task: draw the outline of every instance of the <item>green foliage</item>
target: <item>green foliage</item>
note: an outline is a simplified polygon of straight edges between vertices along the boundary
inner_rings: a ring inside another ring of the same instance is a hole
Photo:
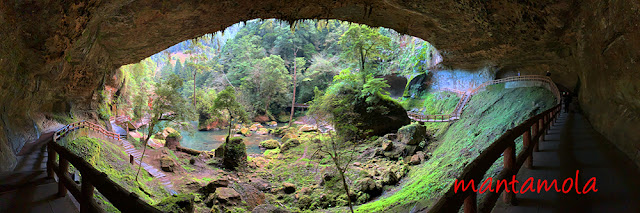
[[[226,114],[228,119],[228,126],[229,130],[228,132],[227,139],[230,137],[232,124],[234,120],[244,122],[248,122],[247,114],[242,105],[241,105],[236,101],[235,90],[231,87],[227,87],[219,93],[215,98],[212,105],[209,109],[209,113],[213,115],[213,117],[217,118],[221,117]]]
[[[255,113],[260,109],[265,113],[270,112],[270,106],[274,105],[278,108],[280,108],[290,104],[290,100],[287,94],[289,93],[291,81],[291,77],[284,65],[284,61],[280,56],[274,55],[258,60],[250,75],[243,78],[241,88],[243,91],[246,108],[255,107],[259,109],[249,110]]]
[[[348,30],[340,37],[339,44],[343,46],[344,50],[343,54],[347,61],[356,63],[359,66],[361,75],[364,83],[367,76],[373,73],[369,70],[372,70],[375,64],[371,63],[377,60],[383,60],[389,57],[385,50],[389,49],[390,38],[381,34],[378,29],[374,29],[365,25],[355,24],[351,24]]]
[[[178,194],[174,196],[170,196],[166,197],[161,201],[157,204],[154,206],[163,212],[189,212],[188,208],[190,207],[193,208],[193,203],[195,198],[194,194],[188,193],[190,194]],[[193,211],[192,208],[191,211]]]

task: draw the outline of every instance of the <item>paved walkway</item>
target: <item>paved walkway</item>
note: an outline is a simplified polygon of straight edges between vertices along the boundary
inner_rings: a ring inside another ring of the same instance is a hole
[[[57,181],[46,177],[46,165],[47,153],[45,144],[47,140],[51,138],[53,133],[45,133],[37,140],[26,144],[18,155],[18,164],[13,172],[8,172],[0,173],[0,212],[28,212],[41,213],[53,212],[58,213],[75,212],[79,212],[77,204],[70,194],[64,197],[57,197]]]
[[[549,192],[517,194],[518,206],[510,206],[499,200],[492,212],[640,212],[640,173],[637,166],[613,145],[594,130],[588,122],[580,113],[562,113],[557,122],[549,131],[545,141],[541,141],[539,147],[541,152],[534,152],[533,169],[522,168],[517,176],[521,184],[528,178],[532,177],[536,180],[541,179],[550,181],[557,178],[561,188],[563,180],[569,177],[575,177],[576,170],[580,170],[579,180],[580,192],[586,182],[592,177],[596,177],[596,187],[598,191],[585,194],[577,194],[574,189],[567,194],[557,192],[553,189]]]

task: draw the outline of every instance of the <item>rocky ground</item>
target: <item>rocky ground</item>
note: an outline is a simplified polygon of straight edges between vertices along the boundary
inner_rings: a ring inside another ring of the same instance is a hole
[[[232,144],[242,142],[242,137],[235,137],[215,150],[194,155],[166,147],[148,149],[146,162],[164,170],[171,180],[176,192],[180,194],[166,199],[158,204],[159,208],[199,212],[272,212],[277,209],[286,212],[315,211],[322,209],[344,210],[348,204],[345,191],[335,165],[329,156],[317,150],[333,137],[310,125],[301,125],[297,127],[272,129],[267,133],[279,136],[280,140],[266,140],[261,145],[266,151],[262,155],[254,154],[246,157],[246,152],[232,150],[237,148],[242,149],[244,145]],[[429,138],[424,128],[416,128],[420,125],[416,123],[401,128],[397,134],[390,134],[359,142],[355,147],[338,152],[346,156],[353,156],[345,172],[346,181],[350,188],[351,200],[355,205],[365,203],[394,188],[414,165],[419,164],[429,157],[422,151],[428,144]],[[239,135],[255,134],[261,130],[260,125],[254,124],[249,126],[241,126],[237,128]]]

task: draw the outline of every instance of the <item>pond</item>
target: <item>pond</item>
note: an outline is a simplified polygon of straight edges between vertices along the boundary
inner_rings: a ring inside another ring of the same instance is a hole
[[[209,151],[213,149],[218,148],[224,142],[228,132],[228,129],[221,129],[223,130],[199,131],[195,131],[191,133],[185,131],[181,131],[182,137],[180,144],[185,147],[197,150],[205,151]],[[247,154],[262,154],[265,150],[261,150],[259,146],[260,142],[265,140],[274,139],[279,140],[279,138],[271,135],[259,135],[254,133],[248,137],[244,137],[244,141],[247,149]],[[286,125],[286,123],[278,123],[278,127]],[[272,127],[264,126],[268,129],[277,127]]]

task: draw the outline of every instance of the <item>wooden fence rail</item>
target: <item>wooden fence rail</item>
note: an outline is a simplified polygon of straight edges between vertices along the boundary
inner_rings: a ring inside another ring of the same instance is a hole
[[[517,174],[523,163],[528,168],[532,168],[532,152],[537,150],[537,147],[540,140],[544,140],[544,135],[556,119],[562,106],[558,104],[552,108],[532,117],[521,124],[507,131],[480,154],[478,157],[465,167],[462,173],[456,180],[463,180],[467,183],[472,180],[476,183],[481,183],[484,176],[489,168],[503,155],[504,157],[504,168],[494,180],[507,180],[513,175]],[[478,205],[476,201],[477,197],[477,193],[472,190],[455,192],[455,186],[453,183],[446,193],[427,211],[431,213],[450,212],[458,212],[461,206],[464,205],[464,213],[486,212],[490,212],[493,208],[502,190],[494,192],[488,191],[482,202]],[[516,156],[515,149],[515,141],[519,136],[523,136],[523,148]],[[504,193],[503,201],[511,203],[516,196],[512,193]]]
[[[499,79],[494,80],[486,82],[467,92],[463,94],[452,113],[448,114],[434,115],[426,115],[414,112],[407,112],[410,119],[422,122],[448,122],[453,121],[459,119],[462,112],[464,108],[469,101],[471,96],[490,85],[511,82],[529,81],[540,82],[544,83],[553,94],[556,98],[556,102],[558,105],[561,101],[561,96],[559,91],[557,87],[550,77],[546,76],[532,75],[527,75],[523,76],[515,76]]]
[[[94,188],[98,190],[102,195],[110,201],[112,205],[122,212],[162,212],[142,200],[134,193],[127,190],[110,179],[106,173],[99,171],[86,161],[59,144],[56,141],[73,131],[82,128],[86,128],[104,135],[109,138],[121,140],[120,135],[106,130],[97,124],[85,121],[82,121],[70,124],[58,130],[47,144],[48,155],[47,166],[47,171],[48,177],[53,178],[55,174],[58,178],[58,196],[65,196],[68,190],[80,204],[80,213],[93,212],[104,212],[93,199]],[[68,172],[70,163],[81,173],[81,184],[79,185],[72,180]],[[56,164],[56,159],[59,155],[58,162]]]

